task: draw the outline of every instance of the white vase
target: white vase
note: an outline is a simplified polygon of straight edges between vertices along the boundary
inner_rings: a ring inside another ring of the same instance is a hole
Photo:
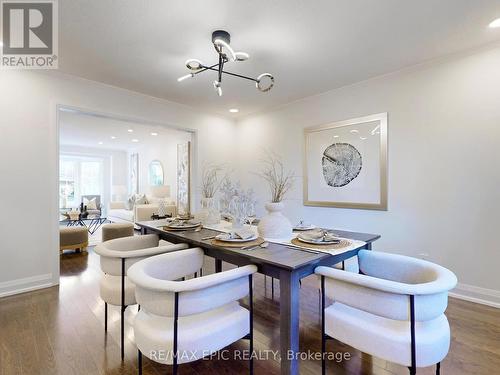
[[[292,235],[292,225],[288,219],[283,215],[281,211],[283,210],[284,206],[282,202],[275,202],[271,203],[267,203],[265,207],[268,212],[266,216],[261,219],[258,225],[258,232],[261,237],[268,238],[279,239],[290,238]]]

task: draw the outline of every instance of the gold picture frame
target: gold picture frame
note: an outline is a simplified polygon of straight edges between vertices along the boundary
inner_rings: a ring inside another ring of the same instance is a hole
[[[387,132],[388,124],[388,113],[379,113],[304,129],[303,186],[303,205],[311,206],[379,210],[388,210],[387,164],[388,152]],[[350,154],[344,159],[329,158],[328,152],[332,152],[332,147],[337,147],[336,152],[341,152],[342,148],[356,155],[358,163],[351,162],[353,158]],[[349,171],[341,170],[343,160],[349,160],[347,167],[357,170]],[[359,152],[357,148],[361,148],[365,155]],[[330,145],[324,149],[326,143]]]

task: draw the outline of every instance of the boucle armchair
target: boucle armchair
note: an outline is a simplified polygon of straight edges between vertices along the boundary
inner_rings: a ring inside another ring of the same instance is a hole
[[[126,270],[135,263],[139,261],[155,255],[188,248],[187,244],[172,244],[165,241],[160,241],[158,235],[154,234],[148,235],[127,237],[110,240],[97,245],[94,250],[100,257],[101,270],[105,273],[100,282],[100,295],[105,303],[105,331],[107,331],[107,326],[108,304],[121,307],[121,358],[124,359],[124,313],[127,306],[136,304],[135,295],[135,286],[126,276]]]
[[[440,363],[448,353],[450,342],[450,328],[445,314],[448,300],[448,291],[456,286],[457,278],[453,273],[445,268],[424,260],[393,254],[362,250],[358,252],[359,273],[348,272],[329,267],[317,267],[315,273],[321,277],[322,303],[322,351],[325,351],[326,339],[333,338],[371,355],[409,367],[411,375],[416,374],[416,368],[437,365],[436,373],[439,374]],[[331,305],[325,307],[325,295],[334,301]],[[326,364],[323,356],[323,374]]]
[[[156,256],[137,263],[130,268],[127,275],[136,286],[135,291],[137,302],[142,306],[134,322],[134,335],[138,351],[138,372],[142,375],[142,355],[146,356],[150,359],[160,363],[173,365],[173,374],[177,374],[178,364],[190,362],[207,356],[243,338],[250,339],[250,352],[253,352],[252,276],[257,270],[257,266],[249,265],[218,273],[182,281],[186,276],[194,274],[201,268],[204,254],[200,247]],[[237,301],[249,295],[249,311]],[[253,373],[253,363],[250,357],[250,373]]]

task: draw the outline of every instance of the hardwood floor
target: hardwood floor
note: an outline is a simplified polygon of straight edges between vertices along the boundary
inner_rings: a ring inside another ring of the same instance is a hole
[[[0,299],[0,375],[59,374],[63,375],[82,374],[88,375],[107,374],[136,374],[136,349],[133,343],[133,334],[130,323],[137,310],[136,306],[128,307],[126,314],[126,355],[124,363],[120,362],[119,337],[119,307],[110,307],[108,333],[104,333],[104,303],[100,300],[98,283],[100,278],[99,259],[90,249],[89,254],[65,254],[61,259],[61,286]],[[452,340],[450,353],[441,366],[442,374],[463,374],[488,375],[499,373],[500,363],[500,310],[450,298],[447,314],[452,329]],[[254,296],[255,300],[255,348],[264,357],[267,351],[279,351],[279,288],[276,280],[275,299],[271,299],[270,279],[265,283],[262,275],[256,275],[255,280]],[[351,359],[342,362],[328,361],[328,374],[375,374],[380,375],[409,374],[406,368],[361,353],[337,341],[329,341],[328,350],[336,352],[350,353]],[[314,276],[303,280],[301,292],[301,314],[300,318],[301,350],[318,352],[320,348],[319,306],[317,284]],[[216,359],[199,361],[180,366],[180,374],[247,374],[247,362],[230,357],[235,351],[248,349],[248,341],[242,340],[228,348],[229,360]],[[279,362],[273,358],[273,352],[267,352],[269,357],[255,360],[255,374],[279,374]],[[144,359],[144,374],[171,374],[171,367],[160,365]],[[301,374],[321,374],[320,361],[304,360],[301,364]],[[204,268],[205,273],[213,272],[213,262],[208,258]],[[434,368],[418,369],[417,374],[434,374]]]

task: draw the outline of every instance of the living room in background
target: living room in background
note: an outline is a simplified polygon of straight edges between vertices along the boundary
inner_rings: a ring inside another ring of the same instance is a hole
[[[64,109],[59,112],[60,132],[60,154],[83,155],[88,158],[103,159],[101,190],[99,194],[102,202],[101,217],[107,221],[133,223],[150,219],[155,215],[164,216],[175,215],[177,211],[177,145],[192,141],[192,132],[180,130],[156,124],[144,123],[111,115],[98,114],[74,109]],[[60,200],[65,204],[60,206],[62,213],[77,207],[80,203],[82,193],[77,189],[70,169],[61,186],[61,190],[66,196]],[[100,242],[100,232],[90,238],[91,243]],[[69,168],[60,168],[62,172]],[[69,200],[71,204],[64,203]]]
[[[63,210],[77,208],[82,201],[82,196],[97,195],[102,197],[103,187],[104,160],[100,157],[94,157],[60,154],[60,174],[59,183],[60,191],[59,208]]]

